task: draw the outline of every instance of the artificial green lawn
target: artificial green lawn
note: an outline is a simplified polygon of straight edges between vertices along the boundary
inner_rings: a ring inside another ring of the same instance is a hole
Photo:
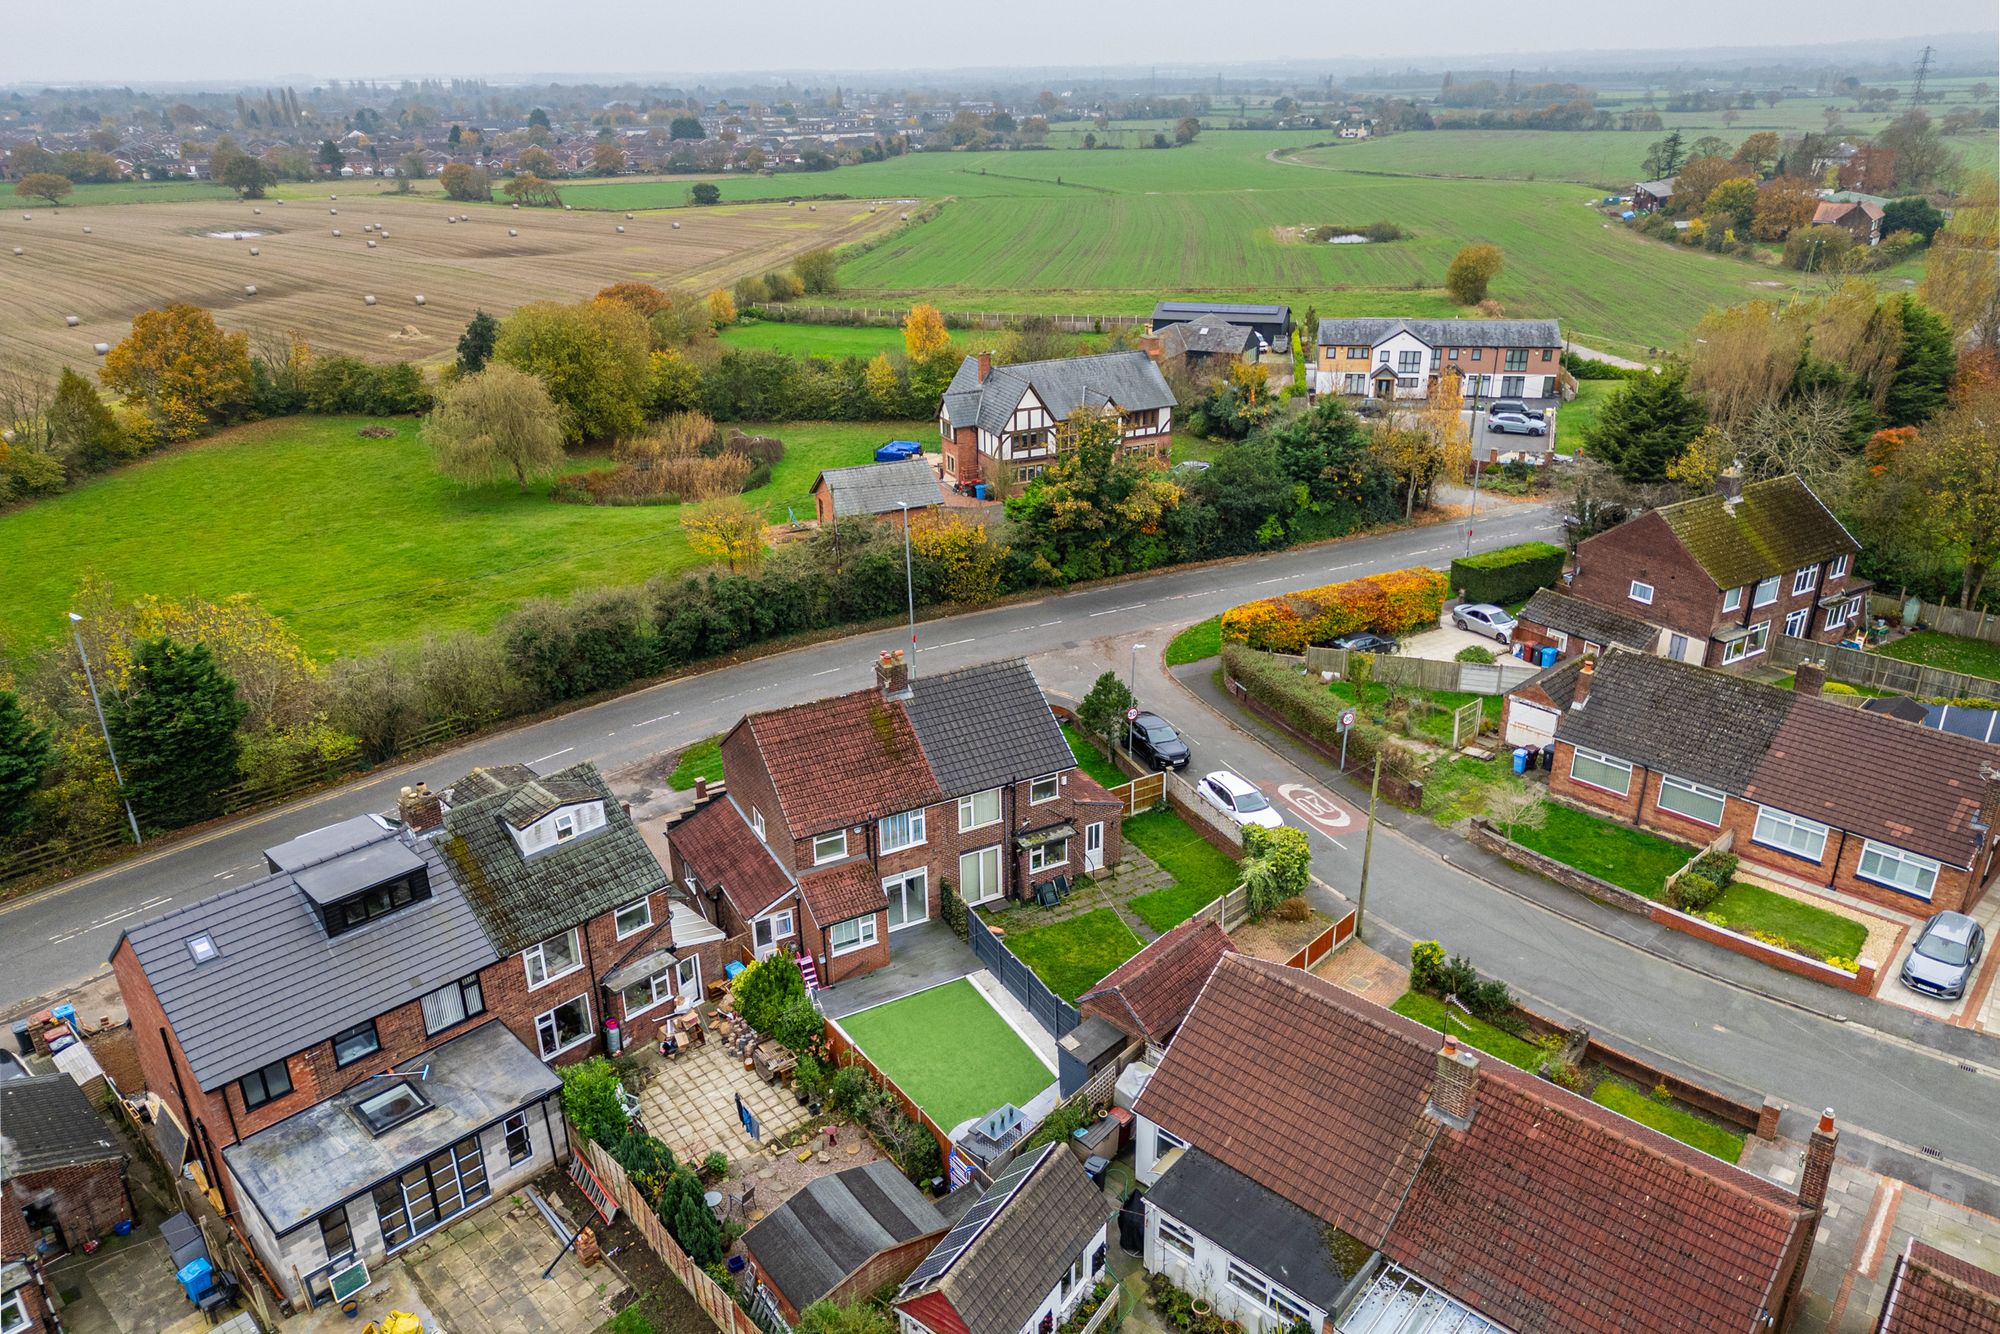
[[[1517,826],[1513,833],[1513,841],[1646,898],[1658,898],[1666,876],[1679,869],[1693,855],[1691,850],[1648,832],[1592,816],[1565,805],[1547,802],[1545,823],[1538,829]]]
[[[1664,1103],[1624,1081],[1608,1078],[1600,1082],[1592,1094],[1593,1101],[1683,1143],[1733,1164],[1739,1162],[1744,1144],[1743,1137],[1670,1103]]]
[[[0,649],[37,643],[60,633],[64,614],[85,574],[99,576],[127,600],[145,593],[218,599],[240,592],[288,622],[318,659],[460,630],[489,628],[514,606],[535,596],[562,596],[578,588],[641,583],[654,575],[697,567],[672,506],[602,507],[552,503],[541,486],[524,494],[509,483],[464,490],[439,477],[411,419],[390,419],[395,438],[369,441],[357,433],[371,419],[295,417],[239,427],[88,481],[69,493],[0,513]],[[745,431],[777,435],[787,446],[770,484],[748,494],[774,523],[813,517],[810,487],[821,468],[867,461],[886,438],[921,438],[927,423],[742,424]],[[575,468],[606,466],[596,458],[572,463]]]
[[[1063,722],[1061,728],[1078,765],[1085,773],[1107,789],[1121,786],[1130,780],[1117,767],[1091,738],[1071,723]]]
[[[705,778],[712,783],[723,781],[724,775],[722,757],[719,749],[720,735],[694,743],[681,752],[674,768],[668,776],[668,784],[673,790],[684,791],[693,788],[697,778]]]
[[[1827,695],[1837,695],[1850,691],[1860,696],[1888,698],[1896,696],[1899,692],[1865,685],[1828,682]],[[1771,682],[1776,689],[1789,691],[1795,688],[1795,675],[1789,673]],[[1830,687],[1836,684],[1843,684],[1844,690],[1834,690]]]
[[[1240,876],[1236,862],[1206,841],[1173,810],[1164,808],[1129,817],[1122,824],[1124,837],[1167,871],[1177,883],[1171,887],[1135,897],[1127,906],[1155,931],[1165,932],[1238,885]]]
[[[1391,1010],[1442,1033],[1447,1031],[1469,1045],[1521,1069],[1532,1070],[1539,1066],[1543,1052],[1535,1044],[1506,1032],[1484,1021],[1455,1010],[1448,1011],[1442,1001],[1425,993],[1409,990],[1390,1005]]]
[[[1031,922],[1038,908],[1018,907],[997,919],[1007,930],[1004,943],[1011,952],[1029,966],[1055,994],[1072,1004],[1080,995],[1141,949],[1143,944],[1112,908],[1101,908],[1067,920],[1043,926],[1017,927],[1016,923]]]
[[[1219,617],[1212,617],[1188,627],[1175,635],[1165,650],[1165,664],[1170,667],[1189,664],[1219,655],[1221,644]]]
[[[1055,1076],[968,980],[961,979],[840,1019],[839,1024],[873,1062],[946,1131],[1006,1104],[1023,1105],[1055,1081]]]
[[[1957,637],[1933,631],[1917,631],[1876,649],[1883,656],[1983,678],[1990,681],[2000,681],[2000,643]]]

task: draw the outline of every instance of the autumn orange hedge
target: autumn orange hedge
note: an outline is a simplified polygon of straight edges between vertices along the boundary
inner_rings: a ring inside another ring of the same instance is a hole
[[[1221,629],[1224,642],[1242,642],[1255,649],[1298,654],[1311,644],[1322,644],[1341,634],[1365,630],[1392,635],[1437,624],[1450,586],[1445,572],[1419,567],[1289,593],[1240,605],[1222,614]]]

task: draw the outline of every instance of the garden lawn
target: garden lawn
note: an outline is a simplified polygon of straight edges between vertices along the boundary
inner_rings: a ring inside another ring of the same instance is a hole
[[[1708,911],[1723,918],[1729,928],[1741,931],[1754,930],[1782,938],[1820,958],[1857,959],[1868,937],[1867,928],[1858,922],[1760,886],[1733,881]]]
[[[1390,1005],[1391,1010],[1442,1033],[1447,1032],[1473,1047],[1496,1057],[1520,1069],[1533,1070],[1539,1067],[1543,1053],[1538,1046],[1481,1020],[1447,1008],[1442,1001],[1425,993],[1410,989]]]
[[[724,779],[723,763],[719,747],[720,735],[694,743],[682,751],[668,777],[669,786],[678,792],[693,788],[697,778],[705,778],[713,784]]]
[[[1874,650],[1884,656],[2000,682],[2000,643],[1953,636],[1933,631],[1917,631]]]
[[[1172,887],[1137,896],[1127,906],[1155,931],[1163,932],[1185,920],[1217,898],[1235,889],[1241,878],[1236,862],[1212,845],[1169,807],[1129,817],[1122,824],[1124,837],[1167,871],[1177,882]]]
[[[839,1025],[879,1068],[946,1131],[1008,1103],[1023,1105],[1055,1081],[1055,1075],[965,978],[845,1017]]]
[[[1438,761],[1425,775],[1421,809],[1426,816],[1438,823],[1447,825],[1490,811],[1490,799],[1501,791],[1523,785],[1525,780],[1513,774],[1508,750],[1502,748],[1498,759],[1483,761],[1460,755]]]
[[[1578,380],[1575,399],[1557,406],[1554,449],[1560,455],[1573,455],[1583,450],[1586,434],[1595,425],[1608,397],[1626,382],[1610,380]]]
[[[1413,702],[1409,715],[1418,734],[1443,745],[1449,746],[1452,735],[1453,711],[1477,700],[1481,702],[1486,727],[1498,729],[1503,698],[1452,691],[1434,691],[1405,686],[1400,693]],[[1390,691],[1388,685],[1372,682],[1356,687],[1352,682],[1336,681],[1328,687],[1329,693],[1343,704],[1359,704],[1371,718],[1380,722]]]
[[[1855,684],[1828,682],[1825,693],[1829,695],[1836,695],[1851,691],[1859,696],[1885,698],[1894,697],[1900,692],[1859,684]],[[1795,688],[1795,674],[1787,674],[1770,683],[1777,689],[1789,691]],[[1837,685],[1842,686],[1839,690],[1833,689]]]
[[[1693,854],[1690,849],[1642,830],[1611,822],[1553,802],[1546,802],[1546,821],[1540,829],[1517,827],[1512,835],[1515,842],[1651,900],[1659,898],[1666,876],[1681,867]]]
[[[1118,787],[1130,781],[1095,742],[1076,725],[1064,721],[1061,728],[1079,768],[1106,789]]]
[[[719,332],[719,341],[726,347],[769,349],[795,355],[815,355],[834,358],[856,356],[871,359],[879,353],[900,354],[905,346],[901,328],[811,324],[752,320],[726,327]]]
[[[1219,656],[1221,644],[1219,617],[1212,617],[1188,627],[1175,635],[1165,650],[1165,664],[1170,667],[1183,665]]]
[[[1033,908],[1017,908],[998,919],[1009,927],[1004,942],[1010,951],[1028,965],[1052,992],[1070,1003],[1141,949],[1143,944],[1112,908],[1101,908],[1061,922],[1016,931],[1010,924],[1031,917]]]
[[[1664,1103],[1626,1082],[1607,1078],[1598,1084],[1592,1095],[1593,1101],[1683,1143],[1733,1164],[1739,1161],[1744,1145],[1743,1136],[1693,1114],[1671,1103]]]

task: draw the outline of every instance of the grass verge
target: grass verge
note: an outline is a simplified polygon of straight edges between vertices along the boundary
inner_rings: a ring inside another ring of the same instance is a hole
[[[1668,1102],[1663,1102],[1624,1081],[1608,1078],[1598,1084],[1592,1095],[1593,1101],[1683,1143],[1733,1164],[1739,1162],[1744,1144],[1743,1137]]]
[[[707,778],[711,783],[723,781],[724,773],[722,759],[719,748],[720,734],[689,745],[679,754],[675,766],[668,776],[668,785],[677,792],[692,789],[697,778]]]
[[[1004,942],[1058,997],[1073,1003],[1080,995],[1141,949],[1143,944],[1112,908],[1101,908],[1062,922],[1015,931],[1010,924],[1035,910],[1017,907],[999,920],[1010,926]]]
[[[1191,625],[1176,634],[1165,650],[1164,662],[1169,667],[1189,664],[1220,655],[1221,649],[1219,615]]]
[[[1239,877],[1236,862],[1209,843],[1175,812],[1167,808],[1143,813],[1123,821],[1124,837],[1167,871],[1176,880],[1175,886],[1135,897],[1127,906],[1154,930],[1164,932],[1236,887]]]
[[[1093,739],[1073,724],[1064,721],[1061,728],[1079,768],[1105,788],[1118,787],[1129,781]]]
[[[1007,1103],[1023,1105],[1055,1080],[1049,1069],[967,980],[961,979],[841,1019],[841,1026],[879,1068],[946,1130]]]
[[[1454,1011],[1448,1011],[1442,1001],[1425,993],[1412,990],[1406,992],[1388,1007],[1393,1011],[1442,1033],[1447,1031],[1469,1045],[1520,1069],[1533,1070],[1539,1066],[1543,1053],[1536,1044],[1508,1033],[1482,1020]]]

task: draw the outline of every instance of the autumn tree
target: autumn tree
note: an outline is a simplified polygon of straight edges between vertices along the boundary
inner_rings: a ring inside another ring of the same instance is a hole
[[[1918,290],[1920,299],[1947,319],[1960,339],[1990,350],[2000,346],[2000,265],[1995,264],[1995,254],[2000,251],[2000,187],[1992,174],[1978,178],[1959,200],[1949,221],[1935,234],[1924,278]]]
[[[1438,480],[1460,478],[1470,469],[1471,435],[1465,420],[1460,375],[1455,369],[1447,369],[1432,380],[1420,416],[1421,432],[1429,437],[1430,447],[1426,454],[1424,486],[1427,492]],[[1412,515],[1416,490],[1414,473],[1406,487],[1405,517]]]
[[[554,177],[558,172],[556,160],[547,150],[537,145],[532,145],[522,151],[516,163],[520,174],[545,178]]]
[[[722,564],[732,573],[754,573],[761,564],[765,548],[763,511],[738,496],[726,496],[683,508],[680,520],[691,550],[708,561]]]
[[[539,379],[507,363],[497,362],[446,387],[421,427],[421,437],[432,450],[441,473],[464,486],[477,486],[512,478],[525,493],[533,480],[559,474],[565,462],[563,414]]]
[[[964,606],[980,606],[999,597],[1006,546],[994,541],[988,526],[939,509],[912,516],[910,536],[914,558],[923,564],[925,584],[939,599]]]
[[[801,254],[794,260],[793,268],[806,293],[822,295],[839,292],[838,261],[833,251],[826,248],[818,248]]]
[[[1782,150],[1782,142],[1777,132],[1763,131],[1749,135],[1737,148],[1733,156],[1734,161],[1750,169],[1753,175],[1763,176],[1778,159]]]
[[[184,303],[142,312],[134,318],[130,334],[111,349],[99,374],[105,384],[154,416],[167,439],[192,439],[240,407],[249,397],[252,381],[247,334],[225,334],[206,310]]]
[[[1783,253],[1783,261],[1787,267],[1807,273],[1828,274],[1841,272],[1843,258],[1853,247],[1853,238],[1845,228],[1828,224],[1818,224],[1794,229],[1787,237]]]
[[[614,175],[624,171],[627,165],[627,157],[623,149],[614,143],[599,143],[592,148],[592,168],[597,175]]]
[[[1498,247],[1484,242],[1463,247],[1451,260],[1445,280],[1446,293],[1461,305],[1475,305],[1485,300],[1490,282],[1503,268],[1503,256]]]
[[[122,765],[126,792],[143,825],[156,829],[174,828],[221,813],[220,794],[237,780],[240,743],[236,730],[247,712],[230,678],[218,667],[209,648],[161,636],[141,642],[134,652],[130,688],[105,701],[106,723]]]
[[[48,411],[47,428],[52,445],[63,457],[75,460],[90,470],[100,469],[129,457],[134,443],[94,386],[74,369],[64,368],[59,377],[55,397]]]
[[[630,308],[609,300],[572,304],[534,303],[521,307],[503,321],[493,357],[538,377],[563,413],[563,432],[568,443],[615,438],[637,428],[642,418],[641,406],[649,389],[651,333],[646,321]]]
[[[1724,181],[1741,174],[1740,166],[1724,156],[1706,155],[1693,158],[1683,165],[1677,175],[1671,205],[1676,214],[1684,217],[1698,213],[1715,187]]]
[[[1177,120],[1174,132],[1175,144],[1184,146],[1193,142],[1201,131],[1200,119],[1191,115]]]
[[[863,383],[878,415],[887,418],[899,416],[904,398],[901,381],[887,352],[880,352],[871,360],[863,372]]]
[[[953,352],[951,336],[937,307],[924,303],[916,303],[910,309],[903,326],[903,337],[906,356],[913,365],[927,363]]]
[[[1792,230],[1810,225],[1818,204],[1817,194],[1810,181],[1795,176],[1779,176],[1758,189],[1752,215],[1752,234],[1757,240],[1782,241]]]
[[[32,172],[19,179],[14,188],[15,195],[24,199],[42,199],[52,206],[58,206],[73,191],[73,184],[67,177],[51,172]]]
[[[557,207],[561,204],[560,194],[556,186],[548,180],[532,173],[522,173],[508,181],[504,191],[513,201],[529,206]]]
[[[414,181],[423,179],[427,174],[426,162],[421,152],[411,151],[400,156],[395,167],[396,175],[396,189],[398,193],[408,193]]]
[[[710,320],[714,327],[718,329],[734,324],[738,317],[737,307],[730,292],[724,289],[718,288],[712,290],[707,294],[706,301]]]
[[[1944,548],[1962,553],[1959,605],[1967,609],[1979,604],[1989,577],[2000,558],[2000,431],[1993,428],[2000,419],[2000,378],[1989,367],[1964,377],[1949,408],[1921,429],[1911,449],[1910,467],[1922,478],[1927,508]]]
[[[1703,216],[1725,220],[1725,224],[1740,231],[1750,226],[1756,209],[1758,190],[1755,181],[1748,177],[1734,177],[1717,184],[1710,192],[1702,207]]]
[[[1666,468],[1666,477],[1679,485],[1690,495],[1702,494],[1713,490],[1722,473],[1734,460],[1735,450],[1727,435],[1712,425],[1704,428],[1690,440],[1683,450]]]
[[[1118,413],[1078,408],[1057,431],[1057,457],[1044,476],[1004,503],[1038,580],[1058,584],[1151,568],[1169,558],[1165,521],[1182,496],[1164,472],[1126,454]]]
[[[212,167],[214,177],[219,183],[232,189],[243,199],[262,199],[271,180],[271,175],[261,160],[239,151],[218,169]]]
[[[485,171],[463,163],[451,163],[444,167],[440,174],[440,185],[447,198],[458,201],[469,202],[491,200],[492,188],[489,176]]]

